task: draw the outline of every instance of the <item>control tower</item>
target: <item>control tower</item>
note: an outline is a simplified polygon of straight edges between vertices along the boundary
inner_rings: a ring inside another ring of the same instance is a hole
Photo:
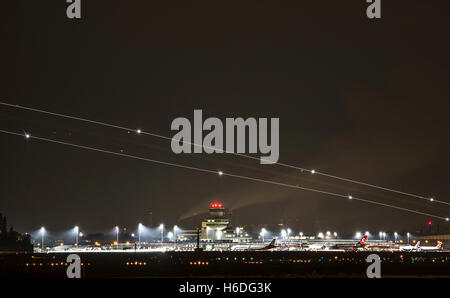
[[[213,240],[221,238],[217,236],[220,235],[222,230],[226,229],[229,225],[230,221],[226,216],[226,210],[223,204],[218,202],[211,202],[209,208],[209,215],[202,223],[202,238],[208,240]]]

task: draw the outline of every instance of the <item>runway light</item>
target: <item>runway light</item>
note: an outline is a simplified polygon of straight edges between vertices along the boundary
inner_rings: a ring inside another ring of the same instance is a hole
[[[219,170],[218,173],[221,177],[223,174],[223,172]]]
[[[430,201],[433,202],[434,200],[434,198],[430,198]]]
[[[311,174],[315,174],[315,170],[313,170],[315,169],[311,170]]]
[[[30,134],[26,133],[24,135],[26,139],[30,138]]]
[[[450,220],[450,218],[447,217],[445,220],[448,221]]]
[[[138,129],[135,131],[139,134],[142,132],[140,131],[142,130]]]
[[[348,197],[348,199],[352,200],[350,199],[354,198],[350,195]]]

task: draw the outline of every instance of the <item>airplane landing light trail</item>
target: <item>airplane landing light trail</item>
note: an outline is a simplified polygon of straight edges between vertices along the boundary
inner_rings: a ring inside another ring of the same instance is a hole
[[[364,186],[374,188],[385,191],[399,194],[419,199],[446,205],[450,205],[450,202],[438,200],[434,198],[405,192],[372,184],[338,176],[329,174],[313,169],[308,169],[284,163],[280,162],[277,162],[273,165],[299,170],[302,172],[308,172],[314,175],[318,175]],[[129,128],[113,124],[88,119],[79,117],[62,114],[34,108],[12,104],[4,102],[0,102],[0,105],[25,110],[36,112],[49,115],[93,124],[129,131],[133,131],[139,134],[151,136],[171,141],[176,139],[165,136],[159,134],[148,132],[138,129]],[[237,156],[254,160],[271,162],[269,160],[240,153],[224,150],[224,152]],[[215,147],[182,140],[177,140],[190,145],[214,150],[221,149]]]
[[[280,186],[323,194],[348,199],[348,195],[344,195],[315,189],[302,187],[297,185],[293,185],[284,183],[245,176],[241,175],[222,172],[218,173],[218,171],[179,164],[141,157],[127,154],[110,151],[93,147],[86,146],[60,141],[57,140],[29,135],[29,139],[32,139],[59,144],[81,149],[89,150],[99,152],[115,155],[158,164],[187,169],[223,176],[227,176],[257,182]],[[426,216],[444,220],[448,222],[449,218],[401,207],[397,206],[355,197],[351,199],[380,206],[387,207],[407,212]],[[23,134],[4,130],[0,130],[0,132],[7,134],[23,137]]]

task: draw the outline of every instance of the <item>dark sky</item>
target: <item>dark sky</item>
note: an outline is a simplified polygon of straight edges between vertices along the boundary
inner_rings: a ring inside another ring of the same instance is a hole
[[[449,201],[450,23],[447,1],[382,1],[382,20],[370,20],[365,16],[366,0],[329,1],[82,1],[82,20],[66,19],[66,1],[14,1],[2,6],[0,61],[1,68],[0,97],[2,101],[93,119],[171,136],[170,125],[175,117],[193,118],[193,109],[202,109],[205,117],[280,117],[280,161],[337,175]],[[138,222],[145,222],[147,212],[152,211],[154,224],[161,222],[189,227],[198,224],[203,215],[191,216],[206,211],[209,200],[220,200],[232,209],[234,220],[241,224],[286,223],[295,228],[311,232],[328,229],[351,233],[358,229],[416,231],[428,221],[427,217],[311,193],[163,166],[1,134],[0,210],[19,231],[33,231],[44,225],[50,230],[65,230],[77,224],[90,231],[105,231],[116,225],[135,227]],[[169,142],[146,136],[129,135],[122,131],[0,106],[0,128],[21,132],[25,130],[37,135],[152,158],[339,192],[356,194],[369,199],[444,216],[450,216],[450,207],[309,175],[293,170],[226,155],[173,155]],[[450,230],[448,223],[440,222],[440,230]]]

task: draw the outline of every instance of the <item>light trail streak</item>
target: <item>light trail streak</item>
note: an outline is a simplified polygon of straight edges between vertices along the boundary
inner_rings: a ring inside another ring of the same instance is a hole
[[[268,180],[224,172],[220,172],[220,176],[225,176],[263,183],[280,186],[296,189],[328,195],[343,198],[355,200],[380,206],[382,206],[417,214],[449,221],[448,218],[428,213],[418,211],[389,204],[369,200],[356,197],[348,197],[350,196],[320,190],[311,188],[307,188],[289,184]],[[28,135],[27,139],[32,139],[64,145],[76,148],[105,153],[118,156],[125,157],[148,162],[164,165],[207,173],[218,175],[218,171],[190,166],[169,162],[146,158],[102,149],[94,147],[86,146],[47,138]],[[24,134],[4,130],[0,130],[2,133],[24,137]]]
[[[143,131],[140,129],[129,128],[122,126],[94,120],[52,112],[44,110],[12,104],[4,102],[0,102],[0,105],[41,113],[45,114],[89,123],[129,131],[133,131],[139,134],[165,139],[170,141],[174,140],[179,142],[181,140],[154,133]],[[309,173],[343,181],[377,189],[395,193],[437,203],[450,205],[450,203],[432,198],[405,192],[372,184],[329,174],[312,169],[308,169],[284,163],[277,161],[276,165],[297,170],[309,172]],[[259,157],[255,157],[244,154],[229,151],[225,149],[221,149],[226,153],[241,157],[260,161],[262,160],[270,162],[270,160]],[[213,150],[219,149],[214,147],[182,140],[182,142],[193,146],[205,148]]]

